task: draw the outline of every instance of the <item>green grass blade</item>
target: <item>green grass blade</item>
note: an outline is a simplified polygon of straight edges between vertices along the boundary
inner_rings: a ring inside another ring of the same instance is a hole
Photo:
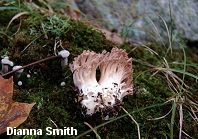
[[[193,64],[186,63],[186,66],[190,66],[193,67],[198,68],[198,64],[193,63]],[[173,64],[184,65],[184,62],[173,62]]]
[[[182,47],[182,50],[183,50],[183,55],[184,55],[184,62],[183,62],[184,64],[183,64],[184,65],[183,71],[185,72],[183,73],[183,81],[181,86],[183,86],[184,83],[184,79],[185,79],[185,73],[186,73],[186,63],[187,63],[187,60],[186,60],[186,53],[185,53],[185,50],[184,47],[182,45],[180,45]],[[182,88],[182,87],[181,88]]]
[[[6,7],[0,7],[0,10],[22,10],[22,8],[14,7],[8,7],[4,6]]]
[[[172,109],[173,109],[172,112],[171,120],[170,133],[170,138],[173,139],[173,135],[174,131],[173,133],[174,125],[174,123],[176,110],[177,102],[178,100],[177,97],[175,102],[173,102]]]
[[[40,37],[41,37],[41,35],[37,37],[28,44],[21,52],[23,52],[34,42]]]
[[[198,76],[195,75],[191,73],[187,72],[183,70],[173,69],[165,68],[161,68],[161,70],[164,70],[171,71],[183,74],[187,75],[196,79],[197,80],[198,80]]]

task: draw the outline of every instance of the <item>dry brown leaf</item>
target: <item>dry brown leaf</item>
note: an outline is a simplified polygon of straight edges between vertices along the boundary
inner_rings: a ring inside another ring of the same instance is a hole
[[[109,40],[116,44],[123,44],[124,43],[124,39],[120,37],[115,33],[112,32],[105,29],[100,28],[96,27],[97,30],[103,33],[107,40]]]
[[[13,92],[13,78],[5,79],[1,76],[0,77],[0,134],[6,132],[7,127],[16,127],[18,126],[26,120],[32,108],[36,103],[31,103],[33,104],[15,102],[12,100]]]
[[[67,6],[67,12],[69,15],[71,19],[80,21],[80,18],[81,14],[78,10],[72,9],[71,10],[70,6]]]

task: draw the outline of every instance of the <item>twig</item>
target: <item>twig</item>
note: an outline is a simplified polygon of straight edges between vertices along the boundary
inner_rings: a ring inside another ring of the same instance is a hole
[[[128,114],[128,115],[137,126],[138,130],[138,139],[141,139],[140,130],[139,125],[129,113],[122,107],[123,111],[127,114]]]
[[[2,75],[2,77],[4,77],[17,71],[23,69],[34,65],[40,63],[51,60],[63,58],[59,55],[56,56],[53,56],[45,58],[35,62],[31,63],[27,65],[23,66],[22,67],[15,70],[13,70]]]

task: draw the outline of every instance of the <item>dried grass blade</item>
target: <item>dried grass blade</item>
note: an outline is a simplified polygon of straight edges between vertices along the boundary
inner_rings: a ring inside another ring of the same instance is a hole
[[[26,12],[21,12],[17,14],[12,18],[7,27],[6,30],[7,31],[10,25],[14,20],[23,15],[28,14],[28,12],[24,11]]]
[[[158,30],[156,26],[152,20],[148,17],[146,18],[151,22],[154,27],[155,31],[157,34],[158,37],[159,35],[160,40],[165,48],[165,45]]]
[[[183,118],[183,109],[182,104],[179,104],[179,113],[180,117],[179,122],[180,127],[179,128],[179,139],[183,138],[182,137],[182,132]]]
[[[164,24],[167,31],[169,42],[169,46],[167,52],[167,54],[170,48],[171,51],[171,55],[172,53],[172,42],[171,38],[168,27],[164,19],[158,14],[158,15],[162,20]]]
[[[141,139],[140,130],[139,125],[131,115],[122,107],[123,111],[128,115],[137,126],[138,130],[138,139]]]
[[[151,119],[147,119],[147,120],[152,121],[159,120],[164,118],[170,114],[172,110],[172,107],[170,111],[169,109],[169,112],[164,115],[160,117]]]
[[[89,123],[85,122],[83,123],[88,126],[90,129],[91,127],[91,129],[96,135],[97,139],[101,139],[101,138],[96,131]]]

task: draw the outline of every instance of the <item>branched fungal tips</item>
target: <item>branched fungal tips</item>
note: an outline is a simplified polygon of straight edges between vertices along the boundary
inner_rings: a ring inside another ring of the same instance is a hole
[[[82,99],[79,103],[83,109],[82,113],[86,116],[91,116],[97,112],[101,113],[102,118],[106,120],[113,117],[117,116],[124,97],[127,95],[133,95],[132,68],[132,58],[128,58],[126,51],[118,48],[114,48],[109,52],[103,51],[100,55],[92,51],[84,51],[82,54],[75,58],[72,64],[70,64],[70,68],[73,73],[73,77],[74,85],[78,88],[79,92],[79,96],[83,95]],[[96,75],[96,70],[98,67],[100,70],[100,78],[97,82]]]

